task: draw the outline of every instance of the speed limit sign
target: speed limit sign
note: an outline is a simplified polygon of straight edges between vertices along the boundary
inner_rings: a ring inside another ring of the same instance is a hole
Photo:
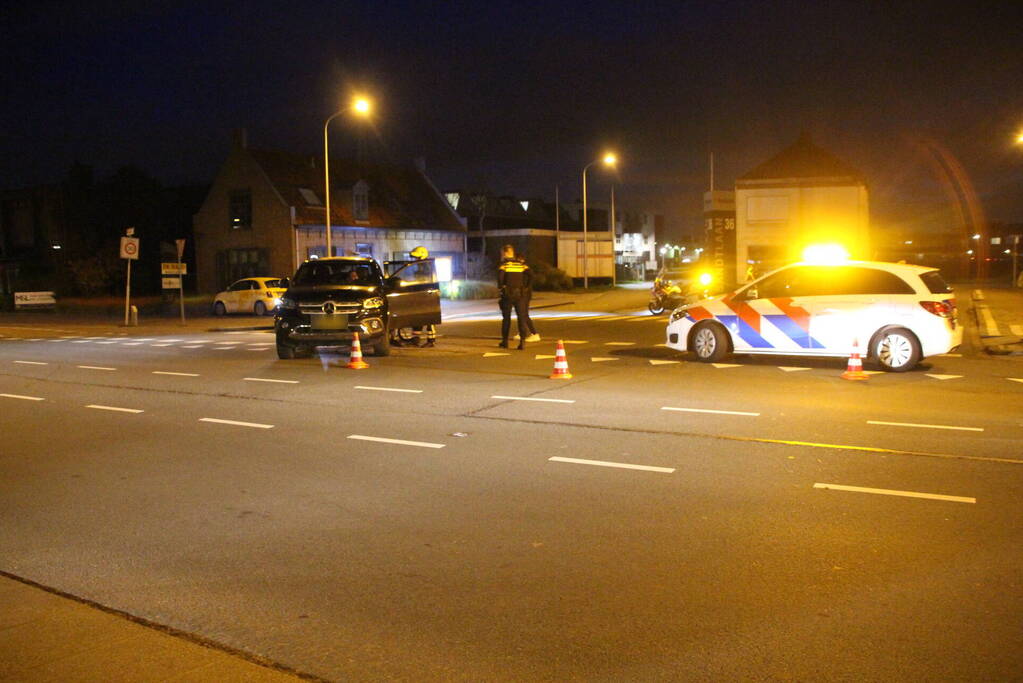
[[[121,237],[120,248],[120,257],[123,259],[128,259],[137,260],[139,252],[139,238],[131,237]]]

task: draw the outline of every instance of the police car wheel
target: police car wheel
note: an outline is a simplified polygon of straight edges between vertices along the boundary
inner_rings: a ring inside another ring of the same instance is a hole
[[[692,335],[691,346],[698,360],[705,362],[714,362],[720,360],[727,351],[727,342],[723,330],[716,325],[705,323],[696,327]]]
[[[873,350],[873,356],[884,370],[894,372],[904,372],[913,368],[920,360],[921,352],[919,343],[911,332],[902,328],[893,328],[881,332],[875,339]]]

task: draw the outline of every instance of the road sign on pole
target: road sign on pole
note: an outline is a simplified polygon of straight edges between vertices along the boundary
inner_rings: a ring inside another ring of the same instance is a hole
[[[161,264],[161,275],[183,275],[187,274],[187,264],[180,262],[165,262]]]
[[[162,289],[179,289],[181,286],[181,280],[180,276],[172,276],[168,277],[162,277]]]
[[[177,256],[179,263],[182,259],[185,247],[186,239],[176,239],[175,241],[177,249]]]
[[[120,258],[132,260],[137,260],[139,253],[139,238],[126,236],[121,238],[120,247]]]

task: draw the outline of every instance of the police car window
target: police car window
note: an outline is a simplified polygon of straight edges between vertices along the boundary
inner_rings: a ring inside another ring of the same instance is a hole
[[[931,293],[936,294],[947,293],[952,292],[952,288],[949,286],[941,275],[939,271],[928,271],[919,276]]]
[[[893,273],[883,270],[867,268],[847,268],[848,275],[836,283],[843,287],[843,294],[881,295],[904,294],[912,294],[914,290],[909,284]]]
[[[817,295],[820,288],[820,282],[822,275],[815,268],[807,267],[792,267],[779,272],[761,281],[756,287],[758,298],[777,298],[811,296]]]

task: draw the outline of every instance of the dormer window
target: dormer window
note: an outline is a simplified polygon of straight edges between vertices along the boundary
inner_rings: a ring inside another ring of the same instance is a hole
[[[369,222],[369,186],[365,181],[361,180],[353,186],[352,193],[353,193],[352,210],[354,220],[358,221]]]
[[[251,229],[252,225],[252,208],[251,191],[248,189],[236,189],[229,192],[229,213],[230,229],[234,230],[243,229]]]
[[[314,206],[322,206],[320,199],[312,189],[303,187],[298,188],[299,192],[306,204]]]

